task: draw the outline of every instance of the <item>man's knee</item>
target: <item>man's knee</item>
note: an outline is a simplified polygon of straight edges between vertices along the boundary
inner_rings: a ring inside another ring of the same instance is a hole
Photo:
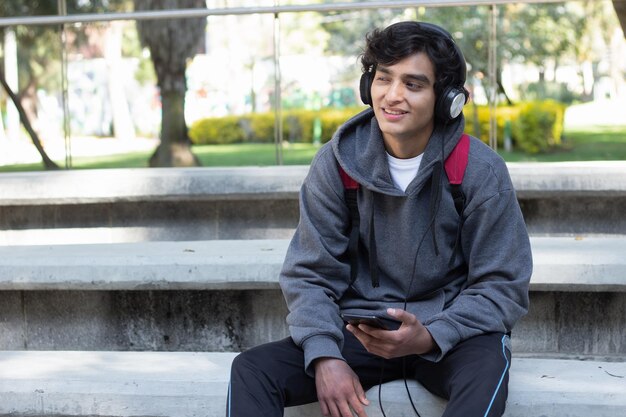
[[[508,378],[511,358],[504,335],[493,334],[480,336],[467,341],[458,347],[454,355],[450,368],[449,393],[450,398],[449,409],[450,416],[462,415],[473,416],[500,416],[504,412],[508,391]],[[458,414],[461,410],[465,410],[462,414]]]
[[[273,342],[257,346],[241,353],[234,358],[232,365],[232,375],[247,375],[252,374],[256,377],[266,377],[273,379],[285,373],[296,372],[304,373],[303,366],[303,354],[301,350],[294,345],[291,341],[286,339],[278,342]]]
[[[264,367],[264,362],[257,350],[252,349],[239,354],[233,360],[231,367],[231,378],[229,388],[227,406],[227,416],[241,416],[258,415],[259,408],[263,409],[263,415],[277,415],[281,414],[282,407],[279,402],[271,394],[276,391],[272,389],[273,383],[268,372]]]
[[[452,387],[458,391],[468,391],[472,392],[476,395],[490,400],[497,397],[503,397],[506,399],[508,392],[508,380],[511,356],[509,350],[503,346],[498,349],[490,352],[486,350],[482,355],[471,354],[466,357],[466,363],[457,371],[456,375],[453,379]]]
[[[469,366],[455,378],[451,385],[450,392],[450,400],[447,411],[449,416],[463,415],[468,416],[492,417],[501,416],[504,412],[508,395],[508,367],[499,365],[495,363],[489,363],[482,366],[478,364]],[[463,414],[456,414],[461,410]]]
[[[241,353],[234,358],[231,367],[231,372],[233,376],[238,375],[244,375],[248,374],[257,375],[264,373],[265,369],[268,365],[268,360],[262,357],[258,350],[253,349]]]

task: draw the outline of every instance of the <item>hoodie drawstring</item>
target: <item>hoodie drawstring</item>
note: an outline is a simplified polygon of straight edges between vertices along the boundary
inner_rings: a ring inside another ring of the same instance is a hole
[[[439,251],[437,239],[437,234],[435,224],[436,216],[440,206],[442,191],[442,184],[441,180],[442,174],[442,163],[439,161],[434,165],[431,180],[431,195],[429,213],[429,227],[431,231],[434,249],[436,256],[439,256]],[[369,215],[369,263],[371,283],[374,288],[380,287],[380,282],[378,266],[377,249],[375,231],[375,198],[376,192],[370,192],[371,204],[371,209]]]
[[[435,226],[436,215],[438,211],[440,204],[442,192],[441,188],[442,164],[439,160],[434,166],[431,181],[431,195],[429,213],[430,217],[429,226],[431,230],[433,244],[436,256],[439,256],[439,251],[436,234],[437,229]]]
[[[374,219],[375,203],[375,192],[371,192],[371,206],[369,224],[369,248],[370,246],[369,261],[371,283],[374,288],[376,288],[380,286],[379,272],[378,267],[377,254],[377,250],[375,234],[375,223]]]

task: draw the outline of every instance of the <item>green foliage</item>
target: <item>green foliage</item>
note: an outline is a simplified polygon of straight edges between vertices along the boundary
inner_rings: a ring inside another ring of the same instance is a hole
[[[274,141],[274,113],[256,113],[240,116],[231,116],[201,119],[192,124],[189,130],[189,136],[194,144],[198,145],[205,144],[249,143],[270,143]],[[360,107],[340,110],[324,109],[319,111],[309,110],[295,110],[283,113],[283,138],[290,142],[309,143],[313,142],[313,132],[315,119],[319,117],[322,127],[321,142],[325,143],[330,139],[338,127],[362,109]]]
[[[321,138],[323,143],[328,142],[332,137],[336,130],[351,117],[358,113],[362,109],[356,108],[350,108],[352,109],[332,110],[322,113],[321,117],[322,125],[322,134]]]
[[[17,52],[18,56],[19,85],[17,93],[24,94],[23,91],[28,87],[34,87],[33,91],[40,89],[56,90],[60,89],[60,58],[62,45],[60,35],[60,27],[56,25],[19,25],[14,27],[18,48]],[[58,1],[0,1],[0,17],[13,17],[59,15]],[[90,1],[74,0],[67,0],[66,4],[68,14],[97,13],[116,11],[121,11],[125,6],[126,0],[94,0]],[[67,25],[66,29],[73,40],[67,47],[78,50],[88,42],[84,32],[87,26],[83,25],[79,28]],[[4,31],[0,29],[0,46],[4,41]]]
[[[218,117],[202,119],[193,123],[189,130],[188,134],[191,140],[195,144],[225,144],[240,143],[244,141],[246,137],[246,133],[240,122],[240,118],[235,116],[228,116],[224,117]]]
[[[466,120],[466,124],[465,131],[480,139],[485,143],[489,143],[490,121],[490,112],[488,106],[469,106],[465,108],[464,113]],[[502,146],[504,141],[505,133],[505,125],[515,119],[519,113],[519,107],[513,106],[499,106],[496,110],[496,120],[498,145]]]
[[[521,89],[522,95],[525,100],[541,100],[550,99],[567,104],[571,104],[577,100],[581,100],[582,97],[569,89],[566,83],[563,83],[551,81],[542,81],[530,83]]]
[[[550,100],[538,102],[530,102],[523,105],[517,118],[513,121],[512,128],[514,142],[516,147],[527,153],[534,154],[546,151],[560,144],[563,130],[564,106],[556,101]]]
[[[510,135],[516,149],[529,153],[543,152],[560,144],[563,127],[564,105],[552,100],[535,101],[515,106],[499,106],[496,111],[497,139],[501,147],[506,133]],[[257,113],[240,116],[231,116],[203,119],[194,123],[189,130],[189,136],[195,145],[245,143],[272,143],[274,139],[274,113]],[[283,116],[283,139],[292,143],[311,143],[313,139],[313,128],[315,119],[320,118],[322,130],[320,139],[322,143],[329,141],[337,129],[350,118],[359,112],[363,108],[350,108],[348,109],[297,110],[286,112]],[[488,106],[468,106],[465,110],[466,125],[465,131],[479,138],[485,143],[489,142],[490,115]]]
[[[395,9],[378,8],[374,10],[346,11],[331,11],[327,13],[327,18],[323,19],[320,26],[329,36],[326,46],[326,50],[331,54],[340,54],[352,55],[359,52],[364,42],[364,34],[377,27],[384,27],[388,25],[395,19],[403,17],[403,11]]]
[[[274,134],[275,124],[273,114],[264,113],[266,114],[251,114],[242,120],[249,120],[249,129],[247,132],[247,142],[266,143],[272,143],[274,140]]]
[[[290,142],[313,143],[313,132],[314,122],[318,112],[306,110],[294,110],[288,112],[285,116],[283,122],[283,134],[285,139]]]
[[[506,127],[509,123],[511,138],[516,149],[531,154],[543,152],[560,145],[563,129],[564,105],[552,100],[523,103],[515,106],[501,106],[496,109],[497,138],[499,148],[503,145],[505,135],[508,133]],[[488,106],[469,106],[464,111],[466,119],[466,126],[465,131],[479,138],[485,143],[489,143],[490,112]]]

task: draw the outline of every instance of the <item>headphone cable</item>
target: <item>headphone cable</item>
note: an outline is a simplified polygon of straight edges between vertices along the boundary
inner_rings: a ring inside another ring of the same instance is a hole
[[[431,227],[433,227],[434,219],[434,215],[430,221],[428,226],[419,242],[413,263],[412,274],[407,293],[410,292],[415,276],[415,271],[418,255],[422,245]],[[387,417],[384,411],[382,400],[382,387],[385,365],[385,359],[381,357],[381,371],[378,386],[378,400],[381,413],[383,417]],[[403,378],[408,397],[412,407],[417,417],[421,417],[415,405],[409,389],[406,374],[406,358],[402,357],[402,368]],[[405,295],[403,308],[406,312],[408,302],[407,295]]]
[[[405,295],[403,309],[405,312],[407,309],[408,301],[408,297],[412,287],[416,274],[417,261],[420,249],[430,229],[435,227],[435,222],[437,210],[431,216],[428,226],[419,242],[413,262],[411,278]],[[421,417],[410,393],[406,373],[406,357],[402,357],[402,369],[405,388],[412,408],[417,417]],[[386,417],[383,410],[381,395],[382,371],[384,368],[384,358],[381,367],[381,376],[379,386],[379,403],[383,417]],[[448,125],[448,121],[446,121],[442,130],[442,136],[445,135],[445,132]],[[442,161],[444,158],[444,138],[442,138]],[[436,192],[435,190],[431,190],[431,193]],[[438,172],[441,176],[441,171]]]
[[[381,413],[383,417],[387,417],[384,411],[382,401],[382,385],[384,373],[385,365],[385,359],[381,357],[381,371],[379,379],[378,390],[378,398],[379,406]]]
[[[409,389],[408,382],[406,374],[406,357],[402,357],[402,370],[404,383],[407,394],[412,408],[414,412],[417,417],[421,417],[421,416],[416,407]],[[378,398],[379,408],[383,417],[387,417],[383,407],[382,396],[382,387],[384,374],[385,364],[385,359],[381,357],[381,371],[379,379],[378,388]]]
[[[409,400],[414,412],[415,413],[417,417],[421,417],[421,416],[417,410],[411,395],[410,392],[410,388],[409,390],[406,374],[406,357],[403,357],[402,366],[404,383],[405,387]]]

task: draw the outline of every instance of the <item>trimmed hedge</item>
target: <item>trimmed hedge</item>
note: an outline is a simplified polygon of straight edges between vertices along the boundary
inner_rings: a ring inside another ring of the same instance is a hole
[[[503,143],[506,125],[510,126],[509,132],[515,148],[528,153],[544,152],[555,146],[559,145],[562,132],[565,105],[552,100],[523,103],[516,106],[499,106],[496,112],[497,136],[500,147]],[[192,124],[189,130],[189,136],[194,144],[269,143],[274,142],[274,113],[256,113],[239,116],[231,116],[202,119]],[[335,109],[323,109],[319,111],[307,110],[293,110],[283,113],[283,138],[288,141],[309,143],[313,142],[315,121],[319,118],[321,129],[320,141],[324,143],[330,140],[336,129],[348,119],[361,111],[364,107],[356,107],[341,110]],[[480,138],[486,144],[489,140],[489,110],[487,106],[478,106],[468,105],[464,110],[466,121],[466,132]]]
[[[466,120],[466,124],[465,131],[474,136],[481,139],[484,143],[489,143],[490,119],[490,112],[488,106],[475,106],[469,105],[464,109],[464,113]],[[496,125],[498,146],[502,146],[504,142],[506,124],[517,118],[520,111],[520,107],[510,106],[499,106],[496,111]]]
[[[546,151],[561,144],[561,139],[563,128],[565,105],[553,100],[522,103],[516,106],[499,106],[496,111],[497,138],[499,147],[503,145],[506,124],[510,123],[510,134],[514,147],[521,151],[532,154]],[[487,106],[478,106],[474,107],[470,105],[465,108],[464,112],[466,120],[466,132],[478,137],[485,143],[489,143],[489,110]]]
[[[527,153],[535,153],[544,152],[552,148],[561,144],[561,139],[563,128],[565,106],[553,100],[548,100],[544,101],[527,103],[523,105],[518,118],[516,118],[512,125],[512,135],[516,146],[521,150]]]
[[[243,115],[208,118],[198,120],[189,127],[189,136],[193,144],[201,145],[208,144],[253,143],[270,143],[274,141],[274,113],[267,112]],[[360,112],[364,108],[349,108],[344,110],[328,109],[323,109],[319,111],[307,110],[294,110],[283,113],[283,139],[292,142],[312,143],[314,139],[314,130],[315,120],[319,117],[321,124],[321,134],[320,141],[324,143],[330,140],[337,128],[349,118]]]
[[[312,143],[313,139],[313,133],[315,120],[318,116],[318,112],[303,110],[294,110],[287,112],[283,119],[283,138],[290,142],[295,142]]]
[[[226,117],[207,118],[199,120],[192,124],[188,133],[191,140],[194,144],[229,144],[242,142],[246,135],[240,123],[240,117],[234,116],[224,116]]]

